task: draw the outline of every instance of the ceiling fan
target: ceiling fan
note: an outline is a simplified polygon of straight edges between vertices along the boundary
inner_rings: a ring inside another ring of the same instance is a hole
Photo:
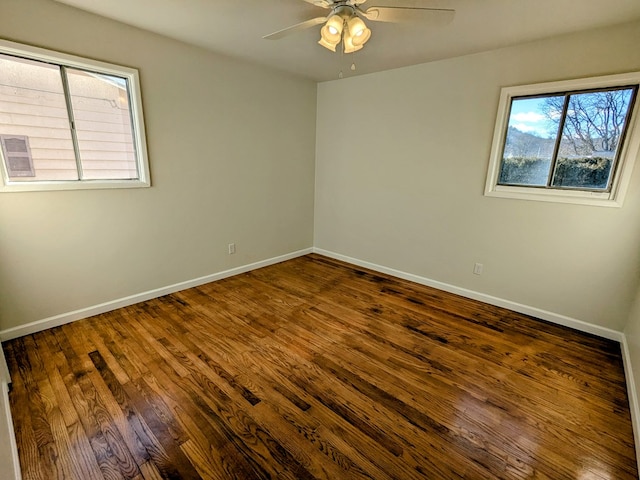
[[[454,9],[428,8],[409,6],[372,6],[366,9],[360,7],[368,0],[302,0],[315,6],[331,10],[327,17],[317,17],[279,30],[263,37],[265,39],[274,40],[279,39],[296,32],[322,24],[321,37],[318,43],[328,49],[335,52],[338,44],[342,41],[344,53],[352,53],[361,49],[371,36],[371,31],[364,22],[363,18],[373,21],[390,22],[399,22],[414,21],[425,22],[431,25],[444,25],[451,22],[455,14]],[[415,4],[415,0],[406,0]]]

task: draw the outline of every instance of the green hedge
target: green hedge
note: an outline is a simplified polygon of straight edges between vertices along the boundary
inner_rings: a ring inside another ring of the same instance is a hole
[[[519,157],[511,157],[503,160],[500,173],[499,184],[530,185],[546,185],[550,163],[550,160],[546,160],[537,158]]]
[[[562,187],[569,187],[603,189],[607,187],[611,166],[611,159],[600,157],[587,157],[583,158],[558,158],[553,186]],[[551,161],[545,159],[521,157],[512,157],[503,160],[499,179],[499,184],[526,185],[545,185]]]

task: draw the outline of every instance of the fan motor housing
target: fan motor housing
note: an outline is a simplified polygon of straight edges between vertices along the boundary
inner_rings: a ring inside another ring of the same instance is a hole
[[[355,8],[352,6],[345,4],[339,4],[333,8],[332,13],[339,16],[345,20],[349,20],[351,18],[356,15]]]

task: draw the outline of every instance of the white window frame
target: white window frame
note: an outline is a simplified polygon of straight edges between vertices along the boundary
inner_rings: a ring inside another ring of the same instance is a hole
[[[623,141],[614,172],[610,190],[605,192],[532,187],[499,185],[498,181],[509,122],[511,102],[513,98],[518,97],[551,94],[555,93],[640,85],[640,72],[629,73],[520,86],[504,87],[501,91],[485,188],[485,196],[541,201],[612,207],[621,207],[628,188],[633,168],[640,150],[640,122],[637,118],[640,114],[640,93],[636,100],[627,125],[627,134]]]
[[[131,115],[133,139],[139,179],[89,180],[29,181],[14,181],[9,177],[4,157],[0,163],[0,168],[2,179],[0,186],[0,192],[42,191],[61,190],[128,188],[151,187],[140,86],[138,71],[133,68],[121,66],[53,51],[37,47],[0,40],[0,53],[98,73],[120,77],[126,79],[129,96],[129,106]]]

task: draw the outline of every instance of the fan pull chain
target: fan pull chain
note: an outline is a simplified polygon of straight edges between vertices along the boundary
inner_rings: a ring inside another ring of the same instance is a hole
[[[342,47],[340,51],[340,62],[341,68],[339,72],[338,76],[339,80],[344,78],[343,68],[342,70],[342,65],[344,65],[344,35],[342,38]],[[355,61],[351,63],[350,70],[352,71],[356,71],[356,66]]]

